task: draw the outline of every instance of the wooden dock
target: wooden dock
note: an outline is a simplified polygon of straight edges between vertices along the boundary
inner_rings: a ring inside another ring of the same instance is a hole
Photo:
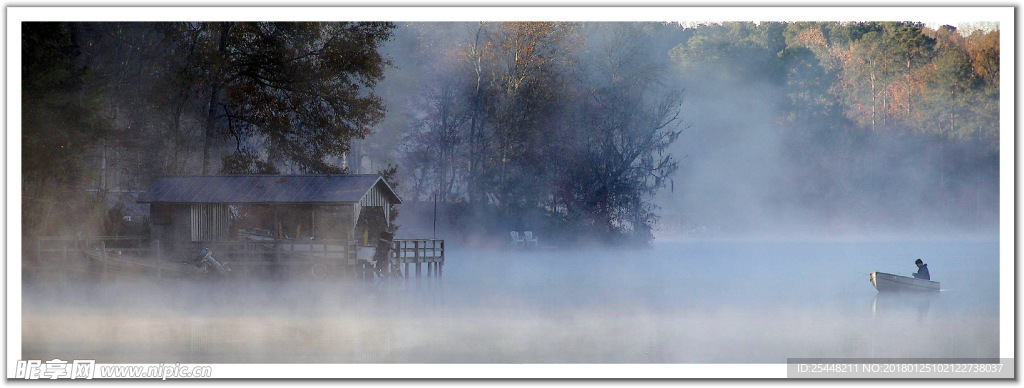
[[[426,264],[427,268],[427,277],[434,276],[440,277],[442,273],[445,254],[445,247],[444,240],[434,239],[397,239],[393,241],[391,253],[391,261],[392,265],[400,265],[404,264],[404,275],[409,278],[411,264],[415,265],[415,277],[421,276],[421,265]]]
[[[25,272],[46,276],[98,277],[105,280],[147,279],[198,279],[217,275],[201,272],[198,266],[187,262],[196,256],[169,254],[156,243],[142,237],[85,237],[62,236],[36,238],[33,260],[23,261]],[[317,279],[350,279],[373,280],[375,276],[374,248],[358,246],[355,241],[311,241],[270,239],[214,242],[198,244],[180,250],[196,255],[204,248],[210,249],[214,258],[231,271],[222,277],[246,279]],[[400,274],[404,278],[421,277],[424,264],[427,277],[441,277],[444,260],[444,241],[435,239],[397,239],[392,242],[386,274]]]
[[[121,280],[152,279],[169,280],[193,277],[196,273],[189,265],[168,260],[154,259],[159,256],[159,247],[150,247],[144,238],[132,237],[58,236],[60,237],[41,237],[37,239],[34,252],[35,256],[27,262],[23,260],[23,272],[37,277],[66,280]]]

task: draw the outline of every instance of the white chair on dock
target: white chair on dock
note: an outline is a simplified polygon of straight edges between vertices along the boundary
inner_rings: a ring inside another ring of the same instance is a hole
[[[529,246],[532,245],[536,247],[538,243],[538,239],[534,237],[532,231],[526,231],[524,232],[525,238],[525,246]]]
[[[516,231],[512,231],[510,232],[511,240],[511,244],[514,246],[519,245],[523,245],[525,244],[524,239],[520,237],[518,232]]]

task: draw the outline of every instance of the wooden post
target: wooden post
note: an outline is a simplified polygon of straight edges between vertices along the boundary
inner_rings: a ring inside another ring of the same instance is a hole
[[[419,240],[415,240],[413,241],[414,247],[414,258],[416,269],[416,274],[417,278],[421,276],[421,263],[419,253]]]
[[[407,241],[400,241],[400,246],[399,250],[397,254],[401,259],[403,263],[404,261],[405,267],[404,273],[406,280],[411,276],[410,267],[410,263],[406,257]]]
[[[354,264],[358,264],[357,257],[357,250],[355,247],[355,241],[349,240],[344,240],[343,244],[343,250],[345,259],[347,263]]]
[[[399,256],[397,252],[396,245],[394,241],[392,241],[392,249],[389,253],[391,256],[389,261],[391,265],[393,271],[401,272],[401,265],[398,259]]]

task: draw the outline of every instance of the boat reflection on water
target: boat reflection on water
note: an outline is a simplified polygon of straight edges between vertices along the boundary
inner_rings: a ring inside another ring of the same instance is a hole
[[[940,298],[940,292],[887,291],[889,292],[878,292],[871,302],[871,311],[873,316],[906,315],[909,313],[916,313],[917,317],[922,319],[928,315],[931,304]]]

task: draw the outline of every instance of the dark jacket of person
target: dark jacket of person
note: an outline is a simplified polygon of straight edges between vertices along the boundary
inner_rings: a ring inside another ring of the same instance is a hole
[[[930,280],[930,274],[928,269],[927,264],[922,264],[917,272],[912,275],[916,278],[927,280]]]

